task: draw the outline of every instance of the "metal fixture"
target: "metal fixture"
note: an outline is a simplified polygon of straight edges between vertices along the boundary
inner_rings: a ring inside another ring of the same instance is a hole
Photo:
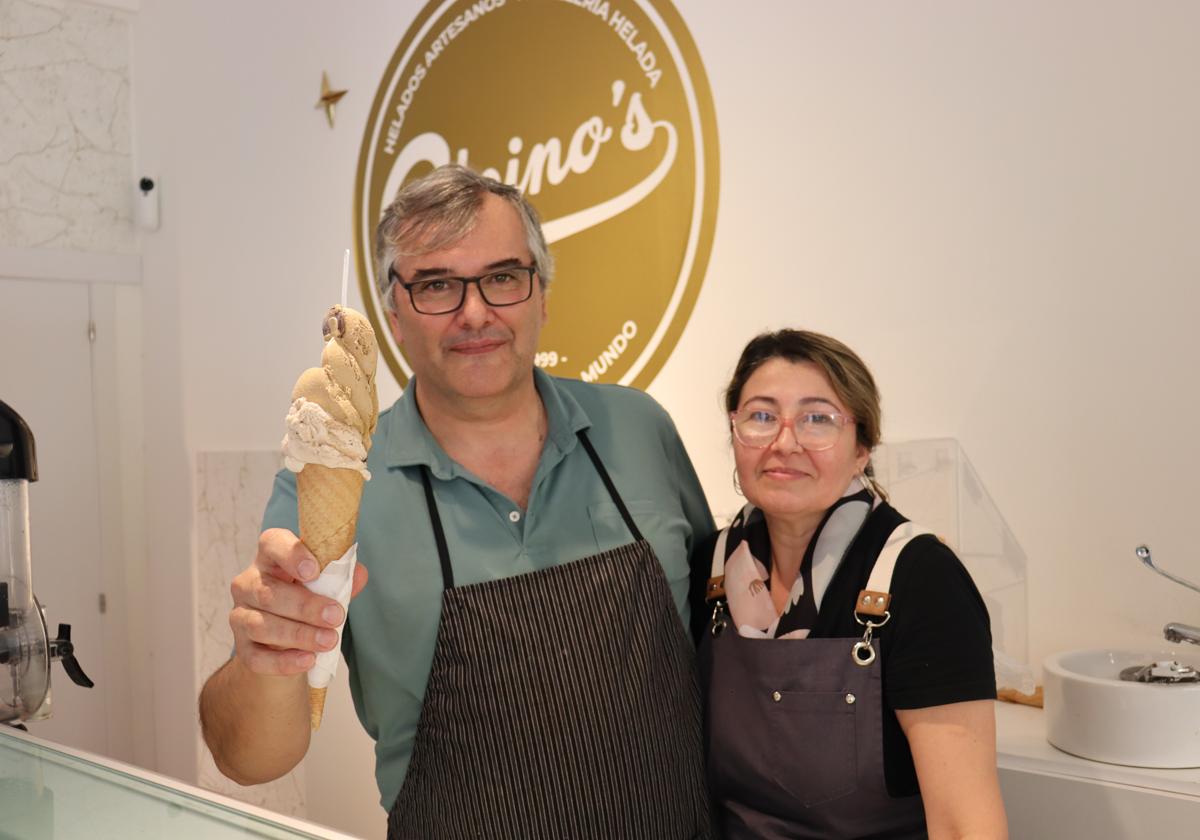
[[[1188,665],[1183,665],[1176,661],[1170,660],[1150,663],[1146,665],[1127,667],[1120,672],[1120,678],[1127,681],[1160,684],[1171,684],[1194,683],[1200,682],[1200,672]]]
[[[44,613],[32,590],[28,508],[28,484],[38,478],[33,435],[24,419],[0,400],[0,722],[38,720],[49,717],[51,708],[50,665],[56,659],[62,663],[73,683],[89,688],[93,685],[75,659],[69,624],[58,624],[57,637],[51,637],[47,630]]]
[[[1155,566],[1152,557],[1150,548],[1145,545],[1140,545],[1135,550],[1136,555],[1146,567],[1173,582],[1200,593],[1200,585],[1199,585],[1178,577]]]
[[[1179,623],[1169,623],[1164,628],[1164,638],[1168,641],[1174,643],[1185,642],[1193,644],[1200,645],[1200,628]]]
[[[1192,644],[1200,645],[1200,628],[1180,623],[1168,623],[1163,630],[1163,635],[1166,641],[1174,643],[1186,642]],[[1136,555],[1146,567],[1175,583],[1200,593],[1200,586],[1165,571],[1154,565],[1150,548],[1144,544],[1135,549]]]

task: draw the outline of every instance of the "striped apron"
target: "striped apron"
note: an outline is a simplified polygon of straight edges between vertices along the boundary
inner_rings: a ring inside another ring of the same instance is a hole
[[[584,431],[578,436],[635,541],[583,559],[513,577],[456,587],[428,471],[422,475],[444,581],[441,615],[432,666],[406,779],[389,814],[389,840],[567,838],[708,838],[709,824],[703,763],[702,716],[693,652],[658,560],[638,529]]]

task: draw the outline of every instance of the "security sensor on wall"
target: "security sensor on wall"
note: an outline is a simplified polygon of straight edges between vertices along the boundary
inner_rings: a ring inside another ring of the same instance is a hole
[[[148,176],[141,176],[136,185],[134,199],[134,214],[137,225],[142,229],[151,231],[159,229],[159,187],[156,179]]]

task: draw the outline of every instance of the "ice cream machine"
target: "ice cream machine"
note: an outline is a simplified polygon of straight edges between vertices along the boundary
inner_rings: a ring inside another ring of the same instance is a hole
[[[29,426],[13,409],[0,400],[0,723],[47,719],[51,713],[50,665],[53,660],[60,660],[73,683],[90,688],[93,684],[75,659],[69,624],[59,624],[56,637],[51,637],[47,631],[43,609],[35,597],[32,586],[28,499],[29,484],[38,479],[34,438]]]

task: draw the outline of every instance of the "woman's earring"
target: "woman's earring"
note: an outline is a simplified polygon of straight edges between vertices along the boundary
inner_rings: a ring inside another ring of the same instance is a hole
[[[740,496],[744,496],[740,483],[737,468],[735,467],[732,475],[733,485],[736,493]]]
[[[872,498],[878,498],[879,496],[873,479],[868,474],[865,467],[858,477],[859,481]]]

